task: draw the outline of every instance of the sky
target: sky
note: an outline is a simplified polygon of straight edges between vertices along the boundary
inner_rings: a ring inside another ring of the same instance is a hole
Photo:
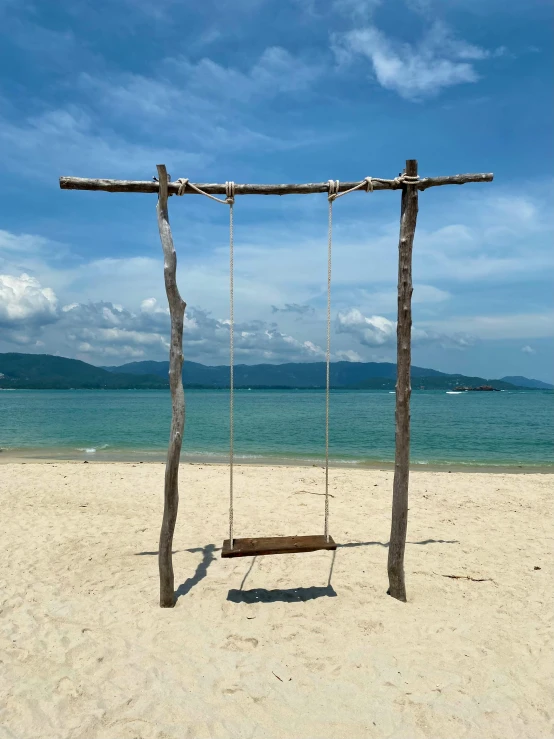
[[[414,247],[413,364],[488,378],[521,375],[554,381],[552,74],[551,4],[545,0],[259,0],[189,2],[141,0],[0,0],[0,352],[51,353],[106,366],[167,357],[169,323],[154,194],[61,191],[59,176],[150,180],[164,162],[173,180],[183,176],[194,182],[316,182],[397,176],[410,158],[418,159],[420,176],[494,171],[494,183],[435,188],[422,192]],[[235,206],[235,354],[237,363],[317,361],[326,357],[327,198],[321,195],[237,198]],[[396,293],[400,192],[359,192],[337,200],[333,216],[332,360],[395,361]],[[178,284],[186,304],[184,359],[215,365],[229,361],[229,297],[228,208],[201,196],[170,197],[170,217],[178,258]]]

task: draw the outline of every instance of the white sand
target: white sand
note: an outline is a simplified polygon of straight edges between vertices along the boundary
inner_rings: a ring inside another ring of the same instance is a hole
[[[176,535],[174,565],[180,594],[175,609],[158,608],[157,540],[161,514],[163,465],[58,463],[50,464],[4,464],[0,466],[2,521],[0,652],[0,737],[23,739],[283,738],[318,739],[406,738],[539,739],[553,736],[551,497],[552,475],[413,472],[406,568],[409,603],[402,604],[385,595],[392,472],[336,469],[332,471],[331,532],[339,543],[329,586],[332,555],[327,552],[221,561],[218,550],[227,531],[227,469],[215,465],[182,466],[181,505]],[[322,533],[322,472],[320,468],[240,467],[236,474],[236,536]],[[445,575],[471,576],[484,582],[449,578]]]

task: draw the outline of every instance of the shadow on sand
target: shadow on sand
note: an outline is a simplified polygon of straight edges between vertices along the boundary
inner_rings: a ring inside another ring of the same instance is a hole
[[[324,597],[338,597],[331,583],[336,554],[333,550],[327,586],[317,586],[267,590],[262,588],[244,590],[244,585],[258,558],[254,556],[238,590],[232,589],[228,591],[227,600],[234,603],[243,603],[304,602]],[[212,543],[205,546],[183,550],[174,550],[173,553],[184,551],[192,553],[202,553],[202,558],[198,565],[194,574],[179,586],[175,592],[175,600],[186,595],[206,577],[209,566],[216,560],[215,553],[221,550]],[[338,549],[344,548],[377,546],[388,548],[390,542],[369,541],[365,542],[350,542],[336,545]],[[450,544],[457,544],[459,540],[442,540],[428,539],[423,541],[406,542],[411,545]],[[159,551],[140,551],[134,556],[157,556]]]
[[[274,589],[270,590],[259,588],[248,590],[244,590],[244,585],[253,568],[257,558],[258,557],[254,557],[251,564],[244,577],[239,589],[232,589],[228,591],[227,600],[234,603],[245,603],[249,604],[256,603],[290,602],[304,602],[324,597],[336,597],[337,594],[331,583],[336,554],[333,550],[327,586],[320,586],[302,587],[283,589]]]

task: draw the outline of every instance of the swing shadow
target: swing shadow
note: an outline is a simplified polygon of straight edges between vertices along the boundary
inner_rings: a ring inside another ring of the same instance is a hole
[[[305,602],[324,597],[337,597],[337,593],[332,586],[331,582],[335,561],[336,551],[333,552],[327,585],[269,590],[260,588],[244,591],[244,585],[252,570],[257,559],[255,555],[243,579],[239,589],[232,589],[228,591],[227,600],[234,603],[240,603]],[[180,585],[175,592],[175,601],[186,595],[207,576],[208,568],[216,560],[215,553],[221,550],[212,543],[208,545],[184,550],[173,550],[173,554],[183,551],[194,553],[202,553],[202,558],[198,565],[194,574]],[[388,548],[390,542],[369,541],[367,542],[349,542],[337,545],[337,548],[344,548],[372,546],[377,546]],[[457,544],[459,540],[442,540],[428,539],[426,540],[406,543],[414,545],[443,544]],[[135,553],[135,556],[157,556],[159,551],[144,551]]]
[[[327,585],[325,586],[317,586],[267,590],[263,588],[259,588],[248,590],[243,590],[244,585],[253,568],[257,558],[258,557],[254,557],[242,581],[239,589],[230,589],[226,598],[230,602],[251,604],[255,603],[292,602],[305,602],[324,597],[337,597],[337,594],[333,587],[331,582],[336,555],[336,551],[333,551]]]

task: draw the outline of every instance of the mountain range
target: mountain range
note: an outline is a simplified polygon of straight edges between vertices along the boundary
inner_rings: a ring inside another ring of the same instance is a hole
[[[49,355],[14,353],[0,354],[0,389],[168,389],[168,361],[146,361],[129,363],[119,366],[97,367],[78,360]],[[234,371],[236,388],[323,388],[325,384],[325,362],[303,363],[236,365]],[[498,389],[532,388],[543,389],[554,389],[553,385],[519,376],[505,377],[499,380],[444,373],[428,368],[411,366],[412,383],[413,389],[451,389],[458,385],[473,387],[486,384]],[[332,388],[371,389],[394,389],[396,378],[396,365],[392,363],[335,362],[330,365],[330,380]],[[229,388],[229,365],[212,366],[186,361],[183,366],[183,380],[186,387],[220,389]]]
[[[9,389],[112,389],[151,388],[162,389],[168,387],[168,381],[156,375],[140,374],[128,374],[123,371],[114,373],[78,360],[50,355],[13,353],[0,353],[0,388]]]
[[[265,364],[249,365],[239,364],[234,367],[234,384],[238,388],[325,388],[326,366],[324,362],[305,363]],[[334,388],[394,389],[396,378],[396,365],[392,363],[360,362],[349,362],[344,361],[330,363],[330,385]],[[489,380],[479,377],[470,377],[462,375],[451,375],[428,368],[411,366],[412,383],[415,388],[435,389],[452,388],[457,385],[474,386],[487,383],[498,389],[514,388],[514,385],[502,380]],[[185,362],[183,366],[183,383],[189,387],[229,388],[229,365],[209,366],[194,362]],[[130,363],[117,367],[105,367],[108,371],[155,375],[167,378],[169,362],[142,361]]]
[[[523,376],[508,376],[501,378],[503,381],[508,382],[516,386],[520,387],[536,389],[554,389],[554,385],[539,380],[527,378]]]

